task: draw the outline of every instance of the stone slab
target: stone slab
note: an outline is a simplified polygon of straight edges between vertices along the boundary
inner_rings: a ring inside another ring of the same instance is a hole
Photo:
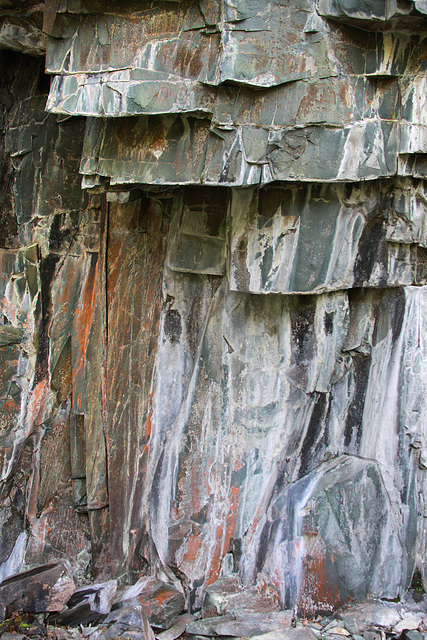
[[[16,611],[25,611],[37,613],[44,612],[56,612],[61,610],[75,590],[75,586],[70,568],[66,563],[61,562],[56,564],[46,565],[16,574],[4,580],[0,585],[0,600],[8,607]]]

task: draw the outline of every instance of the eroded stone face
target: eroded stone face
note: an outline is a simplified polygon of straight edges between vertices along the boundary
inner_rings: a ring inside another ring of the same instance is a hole
[[[412,565],[411,549],[405,548],[405,540],[396,524],[391,502],[376,464],[354,456],[342,456],[330,462],[325,462],[305,477],[293,484],[291,488],[273,502],[268,519],[268,547],[264,567],[275,575],[279,562],[285,577],[282,588],[284,598],[290,603],[296,603],[302,613],[306,615],[323,608],[327,611],[342,603],[349,597],[364,601],[372,591],[387,599],[398,597],[394,587],[403,575],[412,573],[408,564]],[[294,580],[289,566],[300,565],[299,582]]]
[[[0,434],[2,446],[0,578],[36,564],[68,559],[78,580],[115,578],[129,583],[154,574],[174,583],[190,608],[206,606],[233,612],[241,607],[297,608],[304,614],[333,609],[347,598],[400,597],[409,586],[415,566],[425,573],[424,485],[426,481],[426,223],[425,6],[416,0],[407,4],[405,15],[391,2],[352,3],[305,2],[150,2],[49,0],[43,4],[1,5],[0,48],[3,77],[0,218]],[[220,584],[238,586],[225,604],[211,595]],[[39,56],[47,35],[47,84]]]

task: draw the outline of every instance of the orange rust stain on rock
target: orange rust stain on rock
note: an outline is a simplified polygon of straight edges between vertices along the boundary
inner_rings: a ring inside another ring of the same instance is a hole
[[[304,543],[305,556],[303,562],[303,575],[301,591],[299,595],[297,604],[300,614],[306,616],[312,615],[318,612],[325,612],[332,611],[338,607],[343,603],[339,587],[337,574],[335,565],[336,561],[332,554],[329,553],[320,535],[315,533],[304,535]]]
[[[203,541],[201,536],[192,533],[189,537],[187,545],[187,549],[184,555],[182,564],[190,564],[195,563],[198,557],[200,552],[203,551]]]
[[[210,562],[210,566],[208,567],[205,581],[206,585],[210,585],[218,579],[221,569],[221,565],[224,554],[224,548],[228,551],[228,544],[226,548],[225,542],[227,537],[221,525],[219,525],[216,530],[214,551]]]
[[[175,592],[166,588],[164,589],[163,589],[152,598],[152,600],[156,605],[161,606],[165,604],[170,600],[171,596],[175,595]],[[143,598],[140,599],[141,604],[145,603],[144,602]]]
[[[235,534],[239,499],[240,487],[231,487],[231,493],[229,501],[229,509],[227,513],[224,525],[219,525],[215,536],[216,544],[210,565],[207,571],[206,581],[206,585],[211,584],[217,580],[220,574],[223,557],[229,550],[231,541]]]
[[[90,334],[93,324],[96,307],[99,302],[99,262],[97,259],[95,268],[91,265],[83,285],[79,302],[77,306],[73,328],[74,332],[73,340],[74,358],[73,380],[80,379],[83,383],[85,371],[85,361],[89,340]],[[83,406],[83,400],[81,394],[75,389],[73,389],[73,396],[74,410],[81,413]]]
[[[38,426],[43,422],[45,415],[47,404],[51,394],[46,380],[43,380],[36,384],[30,396],[27,407],[26,422],[30,428],[34,428]]]
[[[147,416],[147,417],[144,428],[144,435],[145,439],[147,442],[151,435],[152,427],[152,421],[153,411],[151,405],[148,411]],[[151,403],[153,395],[153,391],[149,396],[149,402]]]
[[[9,414],[12,414],[18,412],[20,408],[19,407],[14,401],[13,399],[9,397],[5,402],[3,406],[3,410]]]

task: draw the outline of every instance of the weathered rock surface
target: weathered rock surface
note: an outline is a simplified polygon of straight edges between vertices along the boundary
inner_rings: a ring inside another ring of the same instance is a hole
[[[213,617],[198,621],[190,622],[187,626],[187,633],[204,636],[253,637],[272,631],[290,628],[293,615],[292,611],[279,611],[281,612],[259,613],[247,613],[243,615],[233,615]]]
[[[104,621],[89,637],[94,640],[99,639],[112,640],[115,638],[123,638],[126,640],[155,640],[153,632],[141,607],[130,606],[121,608],[114,612],[111,612]]]
[[[278,631],[273,620],[284,616],[289,633],[294,609],[305,615],[331,611],[349,598],[402,598],[416,573],[426,583],[427,393],[426,313],[427,309],[426,72],[427,10],[424,2],[298,0],[264,3],[253,0],[219,1],[48,0],[40,2],[0,0],[0,178],[0,580],[37,565],[67,560],[84,590],[64,615],[106,615],[112,595],[104,608],[89,581],[145,585],[150,593],[128,592],[139,601],[113,610],[109,623],[93,637],[151,637],[143,613],[163,628],[185,609],[218,617],[189,622],[189,634],[256,635]],[[383,628],[404,628],[403,615],[378,603],[368,615],[392,616]],[[354,635],[379,631],[364,628],[355,610],[341,628]],[[296,631],[303,637],[329,630],[324,626]]]
[[[252,640],[315,640],[317,636],[315,634],[310,628],[304,627],[298,627],[300,628],[282,629],[275,631],[271,631],[258,636],[252,636]]]
[[[221,578],[217,581],[206,588],[204,604],[202,612],[204,617],[208,617],[225,614],[241,614],[245,612],[250,613],[258,612],[263,613],[274,611],[278,611],[280,607],[279,595],[277,591],[271,587],[269,583],[260,584],[254,587],[245,588],[240,581],[234,576]]]
[[[186,630],[188,624],[194,620],[194,616],[188,613],[179,616],[167,630],[158,632],[154,636],[159,640],[175,640],[181,636]]]
[[[369,593],[375,592],[383,598],[392,599],[397,596],[394,586],[398,581],[395,576],[412,572],[411,546],[406,547],[405,540],[412,539],[415,532],[398,529],[393,521],[391,502],[375,463],[352,456],[343,456],[323,465],[296,482],[285,493],[272,503],[270,513],[262,527],[265,540],[264,570],[273,573],[279,565],[283,574],[290,573],[285,583],[290,591],[281,594],[284,602],[298,602],[303,611],[311,611],[323,604],[326,611],[332,602],[336,607],[349,597],[361,600],[366,599]],[[302,565],[297,573],[301,578],[301,584],[294,586],[288,566]],[[244,559],[245,569],[251,571],[250,561]],[[326,566],[329,580],[323,579]]]
[[[185,598],[178,590],[156,578],[152,577],[141,578],[135,585],[128,588],[120,597],[119,602],[122,606],[126,606],[127,601],[131,600],[138,603],[142,608],[151,626],[168,629],[177,618],[183,611],[185,607]]]
[[[0,601],[11,611],[25,611],[37,613],[42,612],[56,612],[61,610],[75,590],[75,586],[70,569],[64,562],[52,565],[46,565],[32,570],[19,573],[14,575],[0,583]]]
[[[75,590],[67,602],[67,608],[59,613],[54,619],[55,623],[66,626],[85,625],[102,619],[110,613],[113,602],[117,589],[117,580],[112,580],[105,583],[100,583],[80,588]]]

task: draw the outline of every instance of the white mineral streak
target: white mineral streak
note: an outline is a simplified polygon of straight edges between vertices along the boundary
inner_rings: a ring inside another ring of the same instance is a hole
[[[22,445],[28,437],[39,425],[33,424],[37,418],[37,413],[41,410],[40,423],[43,419],[44,403],[48,397],[44,394],[37,398],[37,394],[34,394],[34,386],[36,358],[36,353],[34,341],[35,335],[35,318],[37,305],[39,301],[38,294],[31,295],[27,282],[23,289],[17,286],[17,281],[25,281],[25,272],[18,272],[10,279],[3,292],[3,296],[0,301],[0,308],[3,315],[13,326],[24,324],[25,330],[22,342],[22,349],[17,357],[18,359],[16,370],[13,380],[21,390],[21,397],[20,410],[14,430],[8,436],[8,445],[5,449],[5,454],[2,459],[1,480],[5,480],[9,478],[19,458]],[[14,258],[18,263],[18,253]],[[40,284],[37,274],[37,286]]]
[[[262,530],[270,518],[271,500],[278,477],[286,470],[285,477],[296,480],[301,462],[301,449],[315,405],[312,393],[331,393],[330,446],[334,454],[345,449],[342,416],[346,414],[352,394],[351,360],[345,365],[344,348],[353,349],[372,342],[372,328],[376,322],[376,341],[371,348],[371,364],[361,431],[360,445],[350,444],[365,460],[377,460],[385,485],[389,502],[379,540],[377,579],[370,583],[373,590],[390,595],[391,591],[384,586],[388,579],[394,585],[407,563],[405,535],[410,535],[407,509],[398,497],[406,484],[413,482],[415,469],[410,457],[402,464],[400,454],[408,417],[419,404],[422,393],[416,365],[421,356],[416,337],[421,331],[420,301],[426,298],[425,288],[405,288],[405,306],[402,325],[389,325],[387,320],[371,315],[369,297],[364,311],[360,308],[360,322],[354,317],[350,325],[347,294],[343,292],[319,296],[314,317],[315,352],[308,362],[304,385],[296,396],[295,382],[289,383],[293,348],[288,305],[276,297],[252,302],[245,296],[231,292],[208,304],[205,284],[198,295],[206,310],[192,360],[177,344],[171,345],[161,334],[154,395],[170,401],[157,404],[153,415],[152,486],[159,500],[151,514],[151,532],[162,562],[167,560],[167,528],[172,522],[170,508],[176,502],[179,470],[177,464],[197,383],[198,372],[213,365],[205,361],[203,344],[211,343],[211,334],[225,335],[234,352],[223,349],[221,378],[226,385],[227,404],[220,409],[223,417],[214,429],[212,404],[215,385],[212,378],[208,383],[210,401],[206,404],[200,437],[197,442],[197,457],[208,464],[206,484],[199,487],[198,505],[212,505],[210,520],[203,529],[202,550],[190,563],[185,559],[188,548],[185,542],[174,556],[182,570],[200,577],[212,564],[218,527],[224,534],[228,512],[228,490],[233,460],[245,459],[246,476],[240,491],[235,536],[242,537],[245,552],[241,575],[247,583],[256,577],[255,563],[262,545]],[[271,541],[268,565],[285,599],[291,580],[293,598],[297,597],[302,578],[301,569],[305,543],[298,536],[289,558],[288,542],[295,539],[289,535],[284,543],[276,531],[276,542]],[[174,297],[173,306],[185,317],[184,301],[190,292],[179,275],[168,276],[168,293]],[[299,513],[321,479],[336,463],[322,464],[310,477],[310,486],[298,500],[303,506],[294,510]],[[181,379],[189,380],[189,390],[176,393]],[[163,458],[161,480],[154,478],[156,464]],[[394,568],[385,572],[391,552],[395,558]],[[320,446],[324,433],[320,431],[311,446]],[[395,527],[400,521],[403,535],[398,536]],[[326,316],[330,317],[331,327],[325,332]],[[292,567],[291,576],[283,570],[290,562]],[[166,362],[174,362],[170,373],[165,366]],[[173,350],[173,357],[165,358],[167,350]],[[352,326],[360,333],[351,337]],[[334,484],[340,476],[334,471]],[[338,409],[343,400],[347,408]],[[175,406],[173,414],[165,413]]]
[[[318,342],[317,357],[312,361],[306,389],[306,393],[319,392],[328,392],[331,388],[331,382],[338,358],[343,348],[343,344],[348,331],[349,319],[349,313],[348,296],[344,291],[336,294],[327,294],[319,298],[319,302],[316,307],[315,325]],[[332,317],[332,328],[325,334],[326,316]]]
[[[337,221],[334,241],[327,273],[325,278],[325,282],[330,288],[343,289],[348,288],[352,286],[354,282],[353,270],[357,254],[358,245],[363,229],[365,222],[365,217],[362,210],[357,209],[356,207],[348,208],[342,207],[339,215]]]
[[[415,393],[419,402],[424,395],[426,390],[426,380],[417,376],[408,376],[407,371],[413,371],[415,364],[420,357],[419,344],[419,337],[423,327],[423,319],[420,314],[420,303],[426,295],[426,288],[405,288],[405,307],[401,330],[398,336],[393,337],[393,328],[385,323],[380,340],[372,348],[372,365],[367,389],[365,407],[363,415],[363,432],[359,453],[366,458],[377,459],[382,466],[386,487],[393,501],[395,490],[402,490],[403,477],[396,476],[397,456],[401,455],[400,439],[405,437],[406,424],[407,416],[412,414],[412,408],[406,406]],[[412,476],[413,463],[408,470]]]
[[[348,135],[344,144],[342,158],[338,173],[338,179],[356,180],[359,172],[359,167],[365,163],[367,158],[365,147],[365,142],[364,138],[365,126],[363,123],[358,123],[349,130]]]
[[[0,565],[0,583],[8,577],[21,571],[24,567],[24,561],[28,536],[26,532],[21,532],[18,537],[10,554],[6,561]]]

